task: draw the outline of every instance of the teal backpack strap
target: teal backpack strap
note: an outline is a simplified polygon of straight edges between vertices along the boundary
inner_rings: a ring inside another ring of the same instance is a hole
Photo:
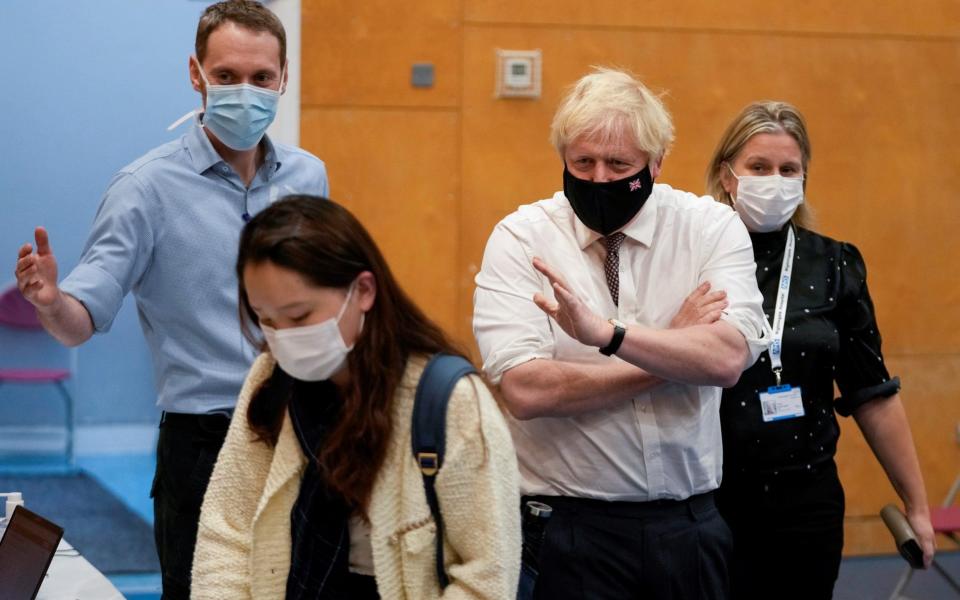
[[[441,590],[450,583],[444,569],[443,548],[443,522],[435,486],[436,476],[443,463],[445,444],[447,406],[450,395],[458,381],[463,377],[476,371],[470,362],[459,356],[438,353],[432,357],[424,369],[416,390],[412,424],[412,450],[422,475],[426,498],[436,525],[436,569]]]

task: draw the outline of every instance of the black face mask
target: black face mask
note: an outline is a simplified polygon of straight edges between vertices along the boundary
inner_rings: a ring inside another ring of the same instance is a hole
[[[600,183],[580,179],[572,175],[565,166],[563,175],[564,192],[576,215],[585,226],[605,236],[616,231],[625,225],[637,215],[652,191],[653,181],[648,164],[642,171],[628,177],[615,181]]]

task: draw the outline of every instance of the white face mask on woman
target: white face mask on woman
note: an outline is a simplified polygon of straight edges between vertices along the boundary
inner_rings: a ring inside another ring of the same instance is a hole
[[[799,205],[804,202],[803,177],[784,177],[780,175],[760,176],[738,176],[729,165],[726,166],[738,181],[738,187],[734,206],[748,230],[752,232],[768,232],[778,230],[791,218]]]
[[[327,380],[345,365],[347,357],[353,346],[347,346],[339,329],[339,323],[351,298],[355,282],[350,285],[346,298],[337,315],[318,324],[277,330],[267,326],[260,325],[272,353],[283,370],[294,378],[304,381],[320,381]],[[363,315],[361,315],[360,330],[363,326]]]

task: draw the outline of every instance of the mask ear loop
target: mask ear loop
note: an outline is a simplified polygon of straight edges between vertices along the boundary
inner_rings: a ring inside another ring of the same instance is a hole
[[[347,295],[336,317],[336,323],[339,325],[341,319],[349,303],[358,280],[354,279],[349,286]],[[358,339],[361,333],[362,333],[365,321],[365,312],[361,312],[359,326],[357,334]],[[356,339],[353,345],[350,346],[349,350],[352,350],[356,343]]]
[[[356,278],[348,288],[348,292],[344,301],[340,309],[337,314],[336,318],[336,322],[339,324],[340,321],[352,296],[353,291],[356,283]]]
[[[205,72],[197,57],[192,57],[197,66],[197,69],[205,86],[205,89],[209,88],[210,84],[208,79],[205,74]]]
[[[199,109],[195,109],[188,112],[184,115],[178,119],[166,128],[166,131],[172,131],[177,128],[185,122],[190,119],[195,117],[199,113]]]
[[[732,176],[739,182],[740,178],[734,171],[731,166],[729,162],[725,161],[723,163],[727,168]],[[727,192],[730,198],[731,206],[734,207],[736,206],[736,199],[734,195]]]

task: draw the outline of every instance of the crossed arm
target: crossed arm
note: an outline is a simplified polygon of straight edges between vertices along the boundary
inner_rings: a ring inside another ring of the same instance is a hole
[[[608,364],[586,364],[546,359],[536,359],[508,369],[501,378],[501,390],[507,407],[517,419],[570,416],[593,411],[629,400],[640,393],[669,380],[708,385],[726,385],[737,380],[746,363],[748,352],[746,342],[738,330],[718,319],[727,305],[725,292],[710,292],[706,282],[689,295],[667,330],[661,330],[631,325],[617,355],[621,360]],[[558,301],[554,303],[537,293],[534,302],[569,335],[584,344],[599,347],[606,346],[613,334],[613,326],[594,313],[572,293],[563,278],[540,259],[534,259],[534,267],[549,278]]]

